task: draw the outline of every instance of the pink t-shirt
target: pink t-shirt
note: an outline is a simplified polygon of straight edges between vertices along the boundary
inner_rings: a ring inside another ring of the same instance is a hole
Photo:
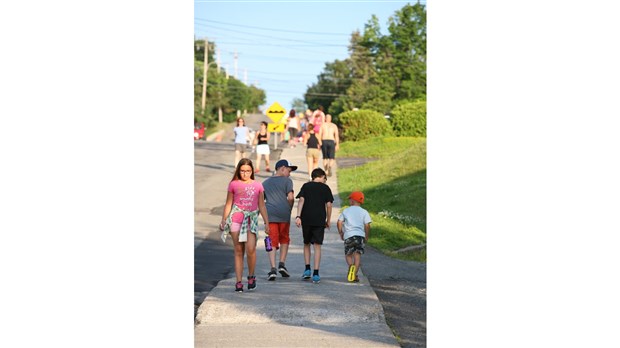
[[[260,193],[265,191],[261,183],[257,181],[255,181],[246,184],[239,180],[234,180],[229,183],[228,192],[233,192],[233,204],[237,205],[240,209],[248,211],[253,211],[258,209],[258,201]]]
[[[314,115],[314,119],[313,121],[314,127],[314,131],[317,135],[320,133],[320,129],[323,123],[325,116],[325,114],[324,113],[317,110]]]

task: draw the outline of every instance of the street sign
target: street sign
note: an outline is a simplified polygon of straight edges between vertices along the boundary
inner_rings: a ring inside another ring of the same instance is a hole
[[[281,124],[272,123],[268,124],[268,131],[271,132],[282,132],[286,130],[286,124]]]
[[[278,102],[274,102],[269,108],[266,112],[267,116],[275,123],[280,123],[284,117],[286,113],[286,111]]]

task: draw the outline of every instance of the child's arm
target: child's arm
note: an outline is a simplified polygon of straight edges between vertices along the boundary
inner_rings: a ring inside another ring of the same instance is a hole
[[[293,210],[292,209],[294,205],[294,193],[295,192],[291,191],[287,194],[287,201],[291,210]]]
[[[301,221],[300,217],[302,210],[303,212],[304,201],[304,197],[300,197],[298,203],[297,213],[297,217],[295,219],[296,226],[300,227],[301,225]]]
[[[370,223],[366,223],[365,225],[364,223],[365,237],[366,241],[368,241],[369,237],[370,227]]]
[[[344,240],[343,235],[343,222],[342,220],[338,220],[337,223],[337,227],[339,234],[341,238],[341,240]]]
[[[227,197],[223,213],[222,218],[220,225],[220,229],[223,230],[227,219],[232,209],[233,199],[233,193],[229,191],[227,193]]]
[[[258,205],[259,211],[263,219],[265,226],[265,234],[269,236],[269,222],[265,202],[264,192],[260,192],[259,196]]]
[[[332,209],[332,202],[327,202],[326,205],[326,220],[325,227],[329,229],[330,229],[330,225]]]

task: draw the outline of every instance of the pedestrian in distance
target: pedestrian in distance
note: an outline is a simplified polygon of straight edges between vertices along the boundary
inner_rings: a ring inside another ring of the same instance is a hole
[[[324,238],[325,228],[329,229],[332,210],[332,204],[334,199],[330,187],[326,184],[327,178],[325,172],[320,168],[316,168],[311,172],[312,181],[306,183],[302,186],[298,195],[297,215],[295,219],[296,225],[302,227],[304,251],[305,270],[301,279],[310,279],[312,274],[312,280],[315,284],[320,282],[320,277],[319,273],[321,256],[321,248]],[[310,245],[313,244],[314,254],[314,269],[312,273],[310,268],[311,250]]]
[[[232,236],[234,248],[234,266],[236,278],[235,291],[243,293],[243,286],[242,282],[244,253],[247,257],[248,274],[247,279],[247,288],[251,291],[257,287],[255,274],[257,237],[258,233],[258,215],[261,214],[265,227],[265,233],[269,235],[269,223],[264,196],[264,189],[261,183],[254,180],[254,168],[251,160],[244,158],[239,161],[232,179],[228,186],[228,192],[220,226],[222,233],[222,239],[225,243],[227,233]]]
[[[322,105],[319,105],[317,110],[314,111],[313,115],[313,119],[312,123],[314,124],[314,129],[315,133],[319,134],[322,126],[323,125],[325,121],[325,117],[324,108]]]
[[[269,161],[270,149],[268,143],[270,138],[270,134],[267,130],[267,122],[263,121],[260,126],[260,130],[256,134],[252,143],[256,145],[256,164],[255,173],[260,173],[260,167],[261,157],[264,157],[266,168],[266,172],[270,172]]]
[[[297,135],[295,136],[298,138],[297,141],[298,143],[302,143],[303,141],[303,137],[307,130],[307,123],[308,125],[307,119],[302,112],[299,117],[300,124],[300,128]]]
[[[245,124],[244,118],[237,118],[237,126],[233,130],[235,137],[235,158],[234,167],[238,164],[240,159],[246,158],[246,148],[250,140],[250,132],[249,128]]]
[[[347,277],[349,282],[359,282],[358,273],[361,262],[361,256],[364,252],[365,245],[369,238],[371,218],[367,210],[361,207],[364,202],[364,194],[359,191],[354,191],[349,196],[349,206],[342,211],[337,221],[337,226],[339,234],[344,243],[344,249],[345,257],[348,267],[348,275]]]
[[[296,115],[295,109],[291,109],[289,113],[289,118],[288,116],[287,124],[289,135],[289,143],[288,141],[289,148],[293,148],[297,146],[296,145],[297,135],[300,127],[300,123],[299,119]]]
[[[321,128],[319,136],[322,144],[323,167],[329,177],[332,175],[336,152],[339,148],[339,133],[337,125],[331,122],[333,117],[328,113],[325,117],[325,122]]]
[[[321,155],[321,146],[322,144],[320,138],[319,139],[314,131],[314,124],[308,124],[308,132],[304,134],[303,144],[307,146],[306,155],[307,162],[308,166],[308,173],[311,174],[313,170],[319,166],[319,159]]]
[[[281,159],[276,163],[274,175],[268,178],[262,183],[265,190],[266,206],[269,222],[269,236],[271,240],[272,250],[267,252],[270,260],[271,269],[268,275],[268,280],[273,282],[276,278],[276,270],[280,273],[282,277],[291,277],[285,265],[290,241],[289,231],[290,227],[291,211],[295,201],[293,183],[290,177],[290,173],[298,168],[285,159]],[[280,250],[279,264],[277,270],[275,262],[277,250]]]

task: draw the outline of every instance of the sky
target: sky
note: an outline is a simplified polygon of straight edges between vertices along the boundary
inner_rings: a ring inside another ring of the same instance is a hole
[[[308,87],[317,82],[317,76],[324,70],[325,63],[348,58],[348,47],[351,33],[358,29],[361,33],[373,14],[377,16],[382,32],[387,35],[388,18],[408,3],[415,4],[410,1],[288,1],[284,2],[264,1],[194,1],[194,31],[196,39],[207,39],[214,42],[219,50],[220,66],[226,69],[230,75],[235,76],[234,56],[237,52],[237,79],[265,90],[266,94],[266,105],[261,107],[263,111],[276,101],[287,110],[291,108],[293,99],[302,98]],[[217,49],[214,56],[217,61]]]

